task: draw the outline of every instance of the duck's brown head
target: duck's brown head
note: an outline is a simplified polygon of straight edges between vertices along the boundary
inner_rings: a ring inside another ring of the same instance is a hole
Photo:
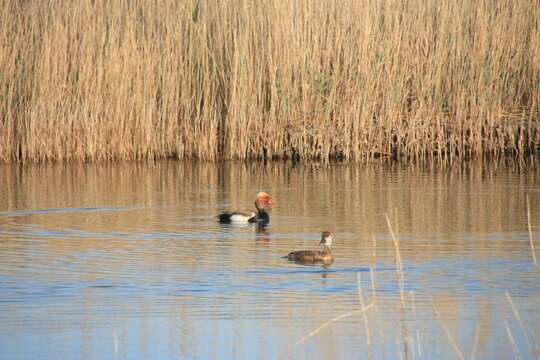
[[[255,204],[256,208],[260,210],[265,209],[265,210],[270,209],[276,206],[277,206],[277,204],[269,194],[265,192],[259,192],[256,197]]]
[[[332,233],[329,231],[324,231],[322,234],[322,239],[321,237],[320,245],[324,245],[328,247],[331,247],[333,238],[332,237]]]

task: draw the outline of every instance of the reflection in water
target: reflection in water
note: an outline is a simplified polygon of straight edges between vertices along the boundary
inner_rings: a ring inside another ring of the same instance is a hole
[[[470,163],[454,168],[391,165],[351,166],[341,165],[233,164],[217,165],[165,162],[76,165],[0,166],[0,345],[4,358],[72,358],[74,353],[83,358],[250,358],[274,359],[283,353],[296,358],[348,358],[353,354],[372,354],[373,358],[415,357],[430,358],[455,358],[455,351],[448,338],[449,333],[466,358],[475,347],[478,358],[509,358],[515,354],[506,332],[506,323],[522,354],[529,354],[527,339],[534,350],[540,327],[540,288],[538,268],[533,267],[527,228],[525,197],[530,197],[533,238],[538,241],[540,218],[540,169],[522,164]],[[215,215],[225,209],[251,209],[255,195],[263,189],[279,200],[268,226],[218,224]],[[305,266],[281,259],[292,249],[312,249],[324,229],[331,229],[339,240],[333,248],[335,259],[331,267]],[[366,305],[376,300],[376,306],[366,313],[372,341],[368,347],[364,317],[359,313],[334,323],[295,346],[296,342],[329,320],[359,308],[357,272],[360,276]],[[402,293],[396,275],[395,250],[384,216],[389,214],[399,238],[405,281]],[[528,333],[525,337],[504,292],[508,291]]]
[[[259,224],[258,224],[254,226],[256,234],[255,239],[256,243],[261,244],[269,244],[270,242],[270,232],[267,225]]]

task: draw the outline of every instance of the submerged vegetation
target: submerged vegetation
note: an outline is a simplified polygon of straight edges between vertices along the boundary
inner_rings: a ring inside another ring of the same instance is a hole
[[[54,2],[4,0],[0,6],[0,161],[37,162],[47,160],[72,160],[83,161],[169,157],[215,160],[219,158],[340,158],[359,162],[381,157],[460,160],[470,157],[507,154],[522,156],[540,149],[540,2],[523,0],[501,2],[481,1],[391,0],[346,1],[274,0],[263,2],[240,0],[220,2],[159,0]]]

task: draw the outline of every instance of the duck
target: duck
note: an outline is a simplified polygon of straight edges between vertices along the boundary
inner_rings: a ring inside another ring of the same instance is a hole
[[[324,231],[321,236],[321,240],[319,245],[323,245],[322,251],[305,250],[299,251],[290,252],[287,256],[283,257],[288,259],[289,261],[293,261],[304,264],[314,264],[320,262],[326,264],[332,263],[334,259],[331,249],[333,239],[331,231]]]
[[[260,225],[267,225],[270,221],[270,217],[268,211],[269,210],[277,205],[273,198],[266,192],[259,192],[256,197],[255,201],[255,205],[257,212],[241,213],[243,212],[229,212],[223,213],[218,215],[219,222],[223,224],[227,224],[236,223],[238,224],[257,223]]]

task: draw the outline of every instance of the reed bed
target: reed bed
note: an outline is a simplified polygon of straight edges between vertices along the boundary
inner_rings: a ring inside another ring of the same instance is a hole
[[[345,0],[321,2],[307,0],[233,1],[113,0],[84,0],[76,2],[4,0],[0,6],[0,161],[38,162],[47,160],[86,161],[173,157],[205,160],[267,158],[370,160],[378,157],[451,160],[507,154],[521,156],[539,151],[540,145],[540,2],[524,0],[504,1],[369,0],[365,1]]]

